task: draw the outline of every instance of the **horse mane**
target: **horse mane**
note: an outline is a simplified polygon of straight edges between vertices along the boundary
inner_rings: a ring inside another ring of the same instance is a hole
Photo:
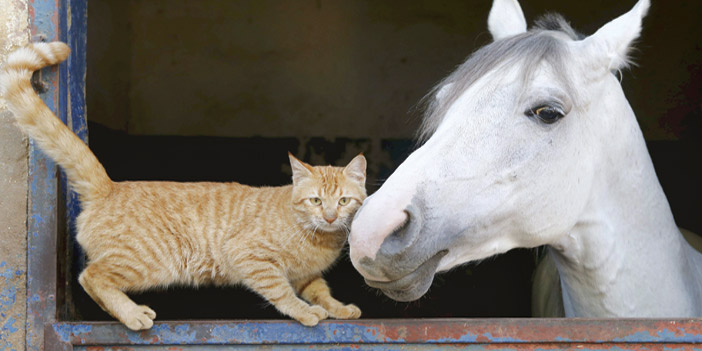
[[[534,26],[528,31],[518,35],[495,41],[479,49],[469,56],[466,61],[434,87],[430,92],[421,99],[419,105],[423,107],[424,115],[417,137],[419,143],[425,142],[436,130],[441,123],[449,107],[473,84],[484,75],[493,70],[504,67],[510,67],[518,63],[523,64],[522,83],[526,84],[541,62],[545,61],[555,68],[557,72],[566,72],[567,46],[552,34],[556,32],[562,33],[574,40],[581,40],[584,36],[574,30],[562,15],[554,13],[549,13],[536,20]],[[441,93],[441,99],[436,98],[437,92],[448,83],[454,83]],[[570,82],[564,77],[566,89],[572,91]]]

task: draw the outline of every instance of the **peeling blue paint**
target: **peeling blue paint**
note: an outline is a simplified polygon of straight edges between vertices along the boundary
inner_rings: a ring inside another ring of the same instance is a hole
[[[12,317],[7,319],[7,320],[3,325],[1,330],[0,335],[8,335],[16,332],[20,330],[16,327],[13,325],[18,321],[14,318]]]
[[[12,276],[12,270],[11,268],[8,268],[0,270],[0,277],[7,279],[10,279]],[[5,268],[7,265],[8,264],[4,261],[3,261],[1,262],[0,263],[0,268]]]
[[[681,340],[681,342],[695,342],[698,340],[698,336],[694,335],[695,334],[687,333],[683,328],[677,328],[678,332],[672,331],[667,329],[658,331],[657,334],[661,339],[670,340]]]
[[[72,336],[80,336],[91,333],[93,329],[91,325],[81,324],[79,325],[54,325],[52,326],[56,334],[61,342],[69,342]]]
[[[156,325],[147,331],[141,332],[137,332],[131,331],[127,332],[127,336],[130,341],[136,344],[140,344],[144,343],[144,340],[149,340],[149,343],[158,344],[190,344],[196,341],[196,331],[190,331],[190,326],[185,324],[181,325],[177,325],[172,328],[167,325]]]
[[[11,335],[17,333],[21,327],[18,322],[13,310],[17,302],[17,279],[15,274],[16,270],[3,260],[0,264],[0,293],[0,317],[4,321],[0,329],[0,351],[10,350],[14,350],[13,346],[10,342]]]
[[[8,286],[3,288],[0,292],[0,311],[5,312],[11,308],[15,304],[16,300],[16,294],[17,288],[14,286]]]
[[[477,337],[473,335],[469,334],[465,334],[455,340],[458,342],[470,343],[474,343],[477,342]],[[431,340],[440,343],[453,342],[454,339],[448,338],[440,338],[438,339]]]
[[[84,334],[92,332],[92,328],[93,329],[91,325],[76,325],[73,329],[72,327],[72,332],[76,335]]]
[[[78,326],[56,325],[52,326],[56,335],[57,335],[60,342],[69,342],[70,338],[73,328],[77,327],[81,327],[79,326]]]
[[[354,321],[324,322],[315,327],[305,327],[297,323],[285,321],[252,321],[213,323],[194,322],[190,323],[160,322],[149,330],[137,332],[129,331],[121,324],[115,323],[82,324],[74,323],[59,323],[54,326],[59,339],[68,344],[79,345],[179,345],[285,345],[306,348],[336,349],[348,345],[352,349],[381,349],[385,350],[402,349],[408,345],[413,345],[420,349],[429,349],[448,344],[466,349],[482,349],[482,345],[489,343],[503,344],[508,349],[521,349],[517,345],[534,347],[543,344],[545,349],[549,349],[563,337],[548,336],[553,334],[572,335],[572,340],[560,341],[565,348],[589,343],[588,349],[620,349],[643,343],[663,346],[702,343],[702,334],[696,334],[702,321],[683,321],[678,324],[680,328],[678,334],[656,320],[623,322],[615,320],[604,320],[584,323],[570,320],[517,322],[523,327],[512,328],[514,320],[504,321],[447,320],[443,321],[387,320],[383,321]],[[533,324],[534,333],[527,332]],[[93,329],[84,329],[91,324]],[[477,333],[470,330],[482,330]],[[600,343],[609,344],[603,347]]]
[[[490,333],[484,333],[483,336],[492,342],[514,343],[522,342],[522,340],[514,338],[508,337],[500,337],[494,336]]]
[[[228,325],[221,325],[213,328],[211,333],[212,339],[207,341],[210,343],[215,344],[230,342],[232,336],[239,335],[241,334],[240,328],[236,327],[232,327]]]
[[[56,302],[49,297],[56,294],[55,286],[56,262],[56,243],[57,187],[55,163],[39,150],[30,139],[29,156],[29,176],[28,189],[29,195],[27,245],[27,300],[25,334],[25,350],[30,351],[42,351],[44,346],[44,325],[55,321],[56,312]],[[30,32],[32,36],[39,36],[48,41],[59,40],[60,27],[58,9],[64,2],[56,0],[32,0],[27,4],[30,8],[29,15]],[[41,94],[41,98],[54,113],[59,110],[57,85],[58,79],[57,69],[53,68],[42,69],[42,79],[47,82],[47,91]]]
[[[678,332],[672,331],[667,329],[659,330],[654,334],[652,332],[644,331],[640,331],[619,339],[615,339],[615,341],[622,342],[657,342],[674,340],[677,342],[695,342],[699,340],[699,336],[697,335],[687,333],[683,330],[678,328]]]

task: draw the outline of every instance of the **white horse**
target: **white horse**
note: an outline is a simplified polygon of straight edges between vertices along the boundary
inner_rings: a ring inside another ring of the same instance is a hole
[[[416,300],[427,291],[435,274],[466,262],[479,260],[517,248],[531,248],[544,245],[561,278],[548,288],[561,289],[565,316],[584,317],[669,317],[702,316],[702,256],[686,242],[675,223],[669,205],[658,181],[639,126],[614,72],[627,66],[627,50],[640,33],[642,20],[649,7],[649,0],[640,0],[630,11],[603,26],[591,36],[581,39],[559,15],[544,18],[529,32],[517,0],[495,0],[487,22],[494,41],[479,50],[435,88],[420,134],[425,143],[408,157],[375,194],[368,198],[355,217],[350,238],[350,256],[353,264],[370,285],[399,301]]]

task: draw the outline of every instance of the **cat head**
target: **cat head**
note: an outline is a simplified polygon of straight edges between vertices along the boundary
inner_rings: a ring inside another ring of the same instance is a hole
[[[299,222],[309,229],[326,232],[335,232],[343,229],[348,232],[354,215],[366,197],[365,181],[366,177],[366,158],[360,154],[350,161],[346,167],[322,166],[312,166],[301,161],[289,154],[293,175],[293,186],[292,203]]]

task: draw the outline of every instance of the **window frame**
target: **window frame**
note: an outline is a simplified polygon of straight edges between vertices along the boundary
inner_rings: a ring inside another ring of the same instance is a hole
[[[157,321],[152,329],[138,332],[130,331],[117,322],[65,322],[66,306],[71,294],[67,289],[71,266],[81,259],[70,229],[80,209],[76,196],[66,190],[66,183],[53,162],[29,142],[29,168],[27,274],[27,305],[26,350],[71,350],[75,347],[96,346],[148,346],[154,348],[173,346],[242,345],[268,345],[273,349],[293,348],[297,345],[315,345],[319,348],[397,349],[403,344],[411,344],[414,349],[434,349],[440,346],[452,348],[469,347],[476,349],[509,348],[560,348],[633,349],[641,347],[691,349],[695,344],[702,343],[702,319],[468,319],[365,319],[349,321],[328,320],[311,329],[290,320],[188,321]],[[42,100],[83,140],[87,142],[87,131],[85,98],[87,0],[34,0],[29,2],[30,30],[34,40],[62,40],[70,44],[73,53],[66,63],[42,71],[38,77],[45,82]]]

